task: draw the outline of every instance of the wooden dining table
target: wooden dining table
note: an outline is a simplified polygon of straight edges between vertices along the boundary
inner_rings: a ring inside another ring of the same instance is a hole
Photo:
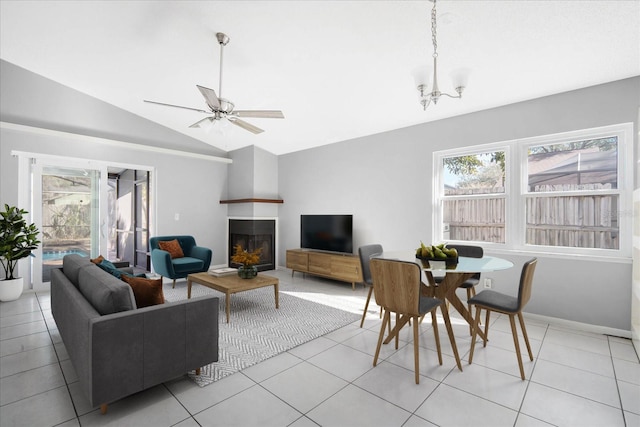
[[[415,251],[387,251],[375,257],[385,259],[391,259],[414,262],[421,267],[427,280],[425,292],[435,297],[449,302],[469,324],[473,325],[474,320],[471,313],[457,295],[456,289],[475,274],[503,270],[513,267],[513,263],[505,259],[491,256],[483,256],[482,258],[458,257],[458,263],[448,268],[444,261],[424,261],[415,257]],[[449,322],[445,322],[458,368],[462,370],[453,332]],[[434,276],[444,276],[441,282],[435,283]],[[485,337],[483,330],[477,330],[478,334],[484,341]],[[389,336],[385,342],[389,341],[393,337]],[[447,310],[445,306],[442,310]]]

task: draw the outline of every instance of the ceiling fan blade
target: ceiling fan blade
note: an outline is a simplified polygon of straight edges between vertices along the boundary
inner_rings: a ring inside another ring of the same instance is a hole
[[[233,113],[236,116],[240,117],[263,118],[284,118],[282,111],[276,110],[234,110]]]
[[[148,100],[144,100],[144,102],[160,105],[165,106],[179,108],[186,109],[190,110],[204,113],[209,114],[212,112],[200,109],[182,106],[171,104],[164,103],[153,101]]]
[[[218,98],[214,90],[209,88],[204,87],[199,85],[196,85],[199,90],[205,99],[207,103],[212,110],[220,110],[220,103]]]
[[[235,125],[238,126],[255,134],[258,134],[264,132],[264,130],[257,127],[249,123],[244,121],[237,118],[230,118],[229,121]]]
[[[211,116],[200,120],[188,127],[193,128],[199,128],[203,127],[202,125],[208,122],[213,123],[213,121],[216,119],[212,116]]]

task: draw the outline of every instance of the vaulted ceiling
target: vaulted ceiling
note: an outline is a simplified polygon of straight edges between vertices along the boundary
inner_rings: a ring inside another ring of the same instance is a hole
[[[0,58],[226,151],[253,144],[277,155],[639,75],[640,75],[640,1],[520,0],[483,1],[439,0],[437,4],[440,90],[453,93],[455,76],[461,72],[469,79],[462,100],[444,98],[423,112],[416,87],[432,64],[431,1],[4,1],[0,1]],[[224,31],[231,39],[224,52],[222,96],[234,102],[237,109],[280,109],[286,119],[245,119],[266,131],[258,136],[233,125],[222,134],[188,127],[205,116],[200,113],[144,103],[146,99],[203,109],[207,108],[196,84],[218,90],[220,51],[215,34]]]

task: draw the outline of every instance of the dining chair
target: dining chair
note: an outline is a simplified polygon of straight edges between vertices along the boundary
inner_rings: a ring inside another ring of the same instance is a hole
[[[374,290],[371,277],[370,264],[371,257],[383,253],[383,246],[379,244],[371,244],[369,245],[361,246],[358,250],[364,284],[369,287],[368,293],[360,325],[362,329],[365,319],[371,297]],[[381,313],[382,315],[382,308]]]
[[[480,316],[483,309],[486,311],[483,347],[485,347],[488,339],[489,319],[492,311],[508,315],[510,320],[511,329],[518,360],[519,368],[522,380],[525,380],[525,376],[520,349],[518,336],[515,323],[515,317],[517,316],[520,324],[530,360],[533,361],[533,357],[524,322],[522,312],[523,309],[530,299],[534,273],[538,259],[534,258],[524,264],[522,269],[517,296],[508,295],[492,290],[484,290],[479,293],[468,301],[469,306],[475,305],[476,311],[472,334],[471,347],[469,357],[469,364],[471,364],[473,359],[476,338],[479,325]]]
[[[388,337],[386,342],[395,337],[406,323],[412,320],[413,330],[415,370],[415,382],[419,385],[419,318],[427,313],[431,313],[434,333],[439,362],[442,366],[442,357],[435,310],[444,304],[443,300],[422,295],[421,268],[413,262],[374,258],[370,262],[370,266],[376,303],[384,309],[384,315],[373,363],[376,367],[384,336],[385,330],[390,321],[391,312],[399,315],[395,326]],[[446,308],[442,312],[446,314]]]

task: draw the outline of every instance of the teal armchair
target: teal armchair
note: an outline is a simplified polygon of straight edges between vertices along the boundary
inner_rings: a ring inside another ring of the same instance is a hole
[[[212,249],[197,246],[193,236],[183,235],[176,235],[174,236],[159,236],[150,238],[149,242],[151,251],[151,258],[154,270],[158,274],[173,280],[173,288],[177,278],[185,278],[190,274],[200,272],[208,271],[212,258]],[[159,248],[158,242],[163,241],[170,241],[175,239],[177,240],[184,254],[184,257],[172,259],[168,252]]]

